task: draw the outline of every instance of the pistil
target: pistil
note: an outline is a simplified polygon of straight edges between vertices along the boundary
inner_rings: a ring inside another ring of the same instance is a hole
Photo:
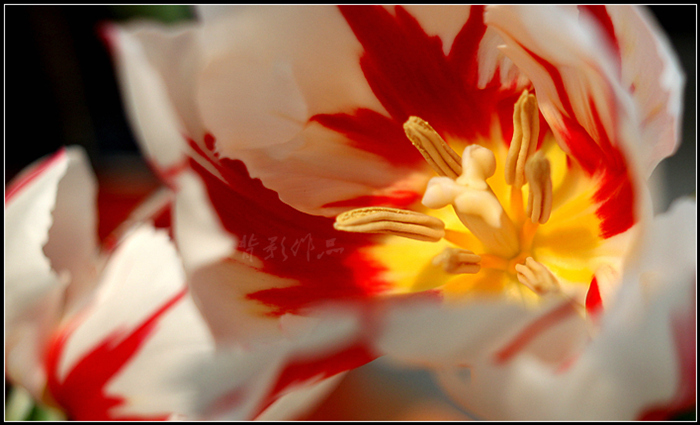
[[[478,145],[471,145],[465,149],[462,161],[463,174],[455,180],[445,177],[437,177],[430,180],[422,201],[426,207],[436,209],[452,204],[459,219],[492,253],[508,258],[515,256],[519,251],[518,233],[515,227],[492,190],[485,181],[495,173],[496,166],[494,154],[490,150]]]

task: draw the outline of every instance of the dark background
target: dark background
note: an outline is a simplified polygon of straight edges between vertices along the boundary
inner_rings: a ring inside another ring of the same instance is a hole
[[[98,174],[116,158],[136,151],[136,146],[124,116],[110,58],[104,45],[98,36],[97,26],[102,22],[126,20],[138,15],[166,21],[174,21],[191,17],[191,9],[186,6],[170,6],[166,8],[155,6],[5,6],[5,174],[6,182],[30,162],[65,145],[79,144],[85,147]],[[687,75],[685,104],[684,141],[679,154],[667,160],[658,174],[672,180],[666,192],[671,199],[681,195],[695,192],[696,122],[696,5],[680,6],[655,6],[651,7],[678,52]]]

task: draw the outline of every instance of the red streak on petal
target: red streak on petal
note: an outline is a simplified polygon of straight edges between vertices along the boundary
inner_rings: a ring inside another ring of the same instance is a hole
[[[588,11],[601,27],[604,35],[617,61],[618,68],[621,68],[621,52],[618,39],[617,39],[614,26],[605,6],[603,5],[584,5],[579,7],[580,9]]]
[[[286,390],[310,380],[318,381],[329,378],[339,373],[359,367],[377,358],[367,344],[362,342],[358,342],[341,350],[328,355],[322,358],[304,359],[293,360],[287,364],[281,373],[274,388],[271,391],[258,414],[268,407]]]
[[[381,6],[340,6],[340,10],[364,49],[360,62],[365,77],[373,92],[397,125],[401,125],[411,116],[418,116],[427,121],[444,137],[448,135],[462,138],[469,141],[479,134],[485,135],[489,133],[495,106],[500,95],[497,86],[479,90],[476,86],[478,67],[476,52],[485,30],[481,8],[476,7],[459,33],[448,56],[444,54],[442,40],[437,36],[429,36],[421,27],[417,20],[401,6],[396,6],[394,15]]]
[[[5,194],[5,202],[6,204],[19,192],[57,162],[66,156],[66,148],[62,148],[54,154],[36,165],[11,182],[6,189]]]
[[[343,134],[352,142],[352,146],[381,156],[388,159],[392,164],[414,166],[423,164],[423,159],[419,152],[412,146],[405,134],[401,124],[372,110],[361,108],[350,114],[341,113],[335,114],[318,114],[311,117],[309,121],[315,121],[327,128]]]
[[[226,181],[220,180],[195,161],[191,161],[191,166],[202,178],[213,206],[225,229],[233,235],[237,235],[243,245],[238,249],[263,261],[263,272],[297,281],[298,285],[262,290],[248,294],[247,298],[259,301],[273,308],[273,315],[281,315],[287,312],[295,312],[314,303],[330,300],[362,299],[386,290],[387,283],[377,277],[384,269],[368,258],[354,256],[358,249],[372,244],[373,238],[369,236],[338,231],[333,228],[334,219],[306,214],[295,209],[281,201],[277,193],[264,187],[260,179],[251,179],[243,162],[224,158],[214,164]],[[354,277],[359,273],[366,277],[373,276],[372,287]]]
[[[587,313],[591,316],[597,316],[601,312],[602,308],[602,301],[599,290],[597,279],[593,277],[587,293],[585,301],[585,305]]]
[[[324,205],[323,208],[332,207],[358,208],[372,206],[387,206],[406,209],[421,199],[422,195],[415,192],[400,190],[386,196],[362,196],[346,200],[329,203]]]
[[[187,287],[183,289],[155,311],[128,335],[124,330],[117,330],[104,339],[101,343],[86,354],[73,366],[63,381],[58,380],[58,367],[65,346],[75,327],[67,328],[55,335],[48,347],[45,362],[47,373],[47,387],[52,397],[71,420],[166,420],[172,412],[165,412],[159,415],[141,416],[116,416],[110,412],[113,408],[123,405],[127,402],[124,398],[107,394],[105,389],[109,383],[128,363],[132,359],[155,330],[158,323],[162,316],[187,294]]]
[[[565,303],[555,309],[533,321],[517,334],[511,341],[511,342],[495,354],[495,363],[500,365],[504,364],[512,359],[529,344],[540,335],[549,329],[576,312],[571,303]]]
[[[635,197],[634,188],[624,155],[618,146],[613,145],[604,127],[594,102],[589,98],[589,106],[595,127],[596,139],[577,121],[560,73],[556,67],[531,51],[523,47],[550,75],[555,86],[563,107],[562,119],[564,123],[564,128],[558,129],[571,154],[579,163],[587,174],[591,176],[595,175],[601,178],[601,183],[594,196],[594,200],[599,204],[596,214],[601,219],[600,234],[601,238],[608,238],[628,230],[636,221],[635,210]],[[612,119],[614,128],[617,117],[613,115]]]

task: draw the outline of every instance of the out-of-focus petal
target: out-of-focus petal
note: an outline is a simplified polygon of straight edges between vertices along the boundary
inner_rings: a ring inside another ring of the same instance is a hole
[[[457,399],[474,413],[496,419],[543,420],[635,420],[654,410],[658,413],[663,406],[686,408],[690,407],[695,397],[688,380],[694,379],[694,362],[688,352],[692,347],[677,342],[696,334],[690,325],[679,327],[679,323],[694,323],[695,301],[697,236],[694,229],[696,206],[695,201],[682,201],[656,220],[640,262],[626,270],[620,294],[601,318],[601,328],[581,353],[567,364],[552,366],[526,353],[515,357],[505,364],[499,364],[490,358],[476,364],[472,376],[460,376],[455,373],[444,373],[442,379]],[[685,253],[673,259],[661,257],[660,247],[666,247],[672,252]],[[676,333],[689,331],[693,334],[680,337]]]
[[[49,388],[51,395],[72,418],[97,420],[111,418],[167,418],[170,413],[186,413],[189,408],[186,403],[193,394],[182,379],[191,363],[210,355],[213,347],[210,336],[187,292],[184,273],[179,258],[166,233],[144,225],[133,230],[116,249],[108,261],[94,299],[88,307],[70,320],[52,343],[46,360],[49,374]]]
[[[468,304],[446,307],[436,300],[417,300],[410,302],[399,302],[389,310],[377,341],[377,349],[381,352],[406,363],[430,365],[436,368],[465,368],[478,362],[497,347],[502,349],[499,355],[499,361],[503,362],[527,351],[552,364],[561,363],[578,348],[587,335],[583,319],[571,303],[553,300],[534,311],[519,304],[500,303],[493,300],[472,300]]]
[[[314,405],[319,397],[334,384],[342,372],[366,363],[374,358],[364,339],[364,330],[354,313],[344,314],[336,310],[310,318],[283,321],[284,332],[290,336],[273,342],[256,343],[241,347],[224,348],[219,352],[215,363],[205,365],[197,375],[201,384],[200,407],[208,419],[245,420],[259,417],[281,419],[292,419]],[[300,404],[291,409],[288,403],[293,399],[299,400]]]
[[[680,66],[678,58],[673,51],[668,40],[655,21],[645,9],[626,5],[604,6],[611,20],[620,49],[621,59],[621,76],[623,84],[632,95],[641,121],[641,137],[635,145],[641,152],[643,170],[648,177],[659,162],[676,151],[680,142],[682,103],[682,96],[685,78]]]
[[[121,84],[125,107],[137,137],[148,158],[159,171],[167,175],[183,165],[184,156],[188,149],[186,137],[200,139],[205,133],[194,101],[195,86],[191,83],[200,65],[199,32],[194,28],[185,27],[167,28],[141,22],[127,27],[107,26],[103,29],[107,41],[112,49],[118,77]]]
[[[35,397],[40,398],[46,379],[40,357],[50,333],[62,314],[79,307],[88,291],[93,287],[97,261],[95,207],[96,183],[85,154],[80,148],[71,147],[60,151],[53,156],[31,166],[9,184],[6,194],[5,308],[6,316],[6,372],[12,380],[28,389]]]
[[[67,152],[62,150],[49,159],[36,164],[11,183],[6,193],[5,220],[5,265],[5,319],[10,324],[46,293],[60,284],[60,279],[43,250],[49,238],[49,232],[53,222],[52,211],[55,206],[60,181],[66,173],[70,162]]]

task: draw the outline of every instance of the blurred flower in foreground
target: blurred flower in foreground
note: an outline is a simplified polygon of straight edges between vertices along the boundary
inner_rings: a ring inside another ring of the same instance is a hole
[[[194,386],[185,377],[191,368],[211,355],[213,346],[210,334],[191,300],[180,260],[167,233],[143,222],[130,228],[114,247],[98,248],[96,233],[96,183],[83,151],[77,148],[67,148],[29,167],[5,189],[5,353],[6,375],[12,384],[24,387],[37,400],[58,409],[70,420],[152,420],[179,417],[191,411]]]
[[[646,179],[660,160],[676,151],[683,78],[665,40],[642,9],[624,6],[540,7],[323,7],[202,8],[202,24],[168,28],[144,23],[105,30],[113,51],[130,117],[152,166],[177,192],[174,229],[193,295],[219,346],[219,368],[207,375],[201,408],[215,417],[232,409],[244,418],[243,400],[263,400],[248,411],[253,414],[295,388],[316,388],[323,380],[384,355],[433,367],[449,392],[475,412],[492,418],[634,419],[677,398],[688,369],[687,346],[669,337],[676,332],[686,336],[692,301],[687,292],[695,285],[694,263],[683,256],[647,265],[638,262],[654,239]],[[600,379],[600,388],[585,398],[561,398],[558,404],[544,396],[560,382],[572,391],[590,379]],[[625,373],[610,369],[620,357],[649,341],[662,341],[657,354],[644,350]],[[694,206],[683,205],[672,213],[683,232],[691,225]],[[695,251],[669,227],[665,237],[688,253]],[[251,385],[252,370],[264,371],[267,377]],[[266,355],[249,356],[251,346]],[[617,332],[630,338],[623,345]]]

